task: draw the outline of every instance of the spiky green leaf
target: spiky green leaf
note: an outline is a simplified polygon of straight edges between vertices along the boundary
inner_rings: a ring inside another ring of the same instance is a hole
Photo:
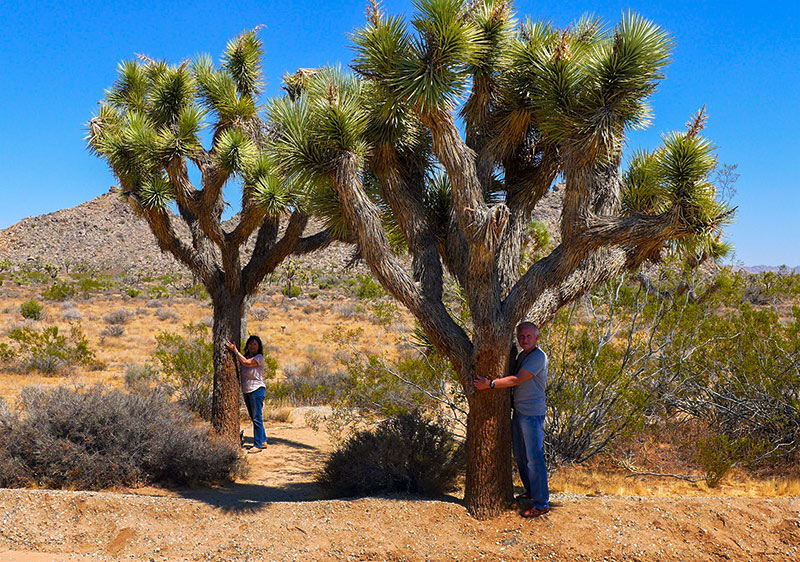
[[[288,210],[292,200],[290,191],[286,188],[287,182],[278,176],[272,175],[266,175],[258,179],[252,187],[250,193],[253,203],[263,210],[268,216],[276,216],[280,215]]]
[[[239,172],[249,167],[258,157],[258,149],[252,139],[241,130],[236,128],[231,128],[223,131],[218,137],[215,145],[214,154],[221,168],[229,173]]]
[[[254,98],[259,95],[263,86],[261,59],[263,55],[263,45],[257,35],[257,29],[244,32],[228,43],[223,56],[223,68],[227,70],[235,82],[237,91],[240,96]]]
[[[140,203],[145,209],[152,210],[161,210],[166,209],[170,201],[174,199],[174,191],[168,181],[162,176],[155,176],[142,183],[136,191]]]

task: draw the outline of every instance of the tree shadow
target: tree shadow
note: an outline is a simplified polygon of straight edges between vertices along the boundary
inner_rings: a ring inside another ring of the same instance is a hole
[[[317,484],[313,482],[300,482],[286,484],[279,487],[245,483],[235,483],[229,486],[212,488],[175,490],[181,497],[201,502],[226,512],[237,513],[256,512],[272,503],[287,502],[302,502],[319,500],[324,498],[324,494]]]
[[[449,494],[437,496],[429,496],[414,494],[378,494],[370,496],[346,497],[333,497],[326,494],[315,482],[299,482],[276,487],[257,484],[234,484],[230,486],[217,488],[175,490],[182,498],[199,501],[228,513],[254,513],[273,503],[290,502],[298,503],[324,500],[355,501],[366,498],[374,498],[392,501],[437,501],[462,505],[463,499]]]

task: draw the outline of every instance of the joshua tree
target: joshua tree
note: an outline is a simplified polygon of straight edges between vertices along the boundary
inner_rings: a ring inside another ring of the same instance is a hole
[[[671,40],[661,28],[629,12],[612,30],[587,17],[564,29],[529,20],[517,25],[508,1],[415,0],[417,12],[409,24],[400,17],[386,17],[375,1],[367,10],[367,25],[355,32],[355,75],[331,69],[299,73],[288,80],[289,97],[272,105],[271,116],[277,128],[276,156],[286,174],[315,190],[320,201],[337,200],[336,213],[357,237],[359,252],[383,286],[412,312],[435,347],[451,361],[468,396],[466,505],[480,518],[495,514],[511,497],[509,394],[505,391],[473,392],[472,379],[477,373],[493,379],[506,374],[515,325],[525,318],[544,325],[563,307],[604,281],[669,251],[706,252],[719,250],[718,229],[731,212],[717,201],[707,175],[716,167],[710,144],[699,136],[703,114],[692,120],[687,131],[666,135],[659,150],[636,153],[625,172],[620,169],[626,132],[646,124],[649,112],[646,101],[655,89],[671,51]],[[523,271],[519,254],[532,211],[560,173],[565,183],[559,245]],[[445,271],[461,286],[469,307],[470,319],[466,326],[450,313],[442,296]],[[397,256],[399,238],[411,255],[413,273],[406,272]]]
[[[133,208],[146,220],[162,251],[169,252],[201,281],[209,293],[213,306],[214,379],[211,424],[227,439],[238,440],[238,387],[237,364],[223,346],[227,339],[239,343],[250,299],[261,281],[290,254],[309,252],[332,241],[330,229],[302,238],[309,216],[299,208],[297,194],[274,173],[266,148],[269,143],[268,129],[258,115],[258,99],[262,83],[262,46],[253,29],[228,43],[218,69],[207,55],[175,65],[142,56],[119,64],[119,77],[99,105],[98,114],[88,122],[87,142],[91,150],[108,162]],[[222,216],[226,204],[222,189],[231,178],[242,183],[239,221],[230,230],[223,229]],[[169,206],[173,202],[191,234],[191,240],[183,240],[176,234]],[[247,261],[243,253],[243,246],[255,232],[255,248]],[[214,122],[210,125],[209,150],[203,147],[201,133],[210,118]],[[193,184],[189,170],[191,164],[199,171],[200,187]],[[279,227],[280,218],[288,215],[288,224],[281,235]]]

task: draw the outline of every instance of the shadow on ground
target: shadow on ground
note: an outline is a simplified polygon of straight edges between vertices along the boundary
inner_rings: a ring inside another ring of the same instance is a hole
[[[307,450],[318,450],[318,448],[304,443],[292,440],[282,438],[278,437],[269,437],[267,442],[271,445],[283,445],[300,449]]]
[[[181,497],[201,502],[228,512],[250,512],[257,511],[272,503],[281,502],[295,502],[314,501],[324,498],[321,490],[314,482],[302,482],[298,483],[290,483],[277,487],[245,483],[217,488],[176,490]]]

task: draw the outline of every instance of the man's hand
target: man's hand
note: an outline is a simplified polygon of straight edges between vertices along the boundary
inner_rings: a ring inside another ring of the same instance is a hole
[[[481,390],[485,390],[490,388],[490,380],[486,378],[479,375],[476,375],[473,379],[473,383],[476,389]]]

